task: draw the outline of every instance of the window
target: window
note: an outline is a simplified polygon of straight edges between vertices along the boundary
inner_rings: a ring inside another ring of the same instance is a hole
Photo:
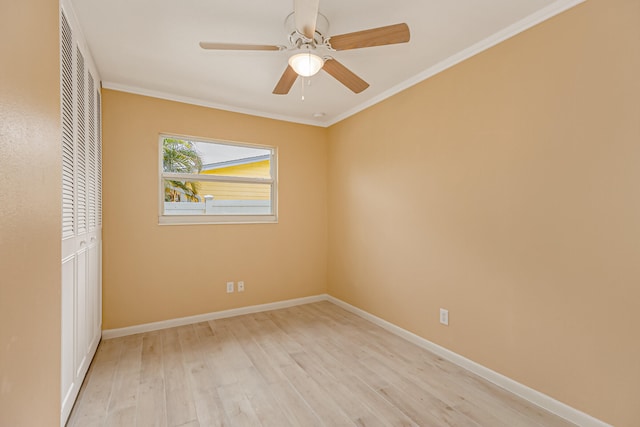
[[[231,142],[226,142],[167,135],[160,135],[159,142],[160,193],[159,198],[160,211],[159,220],[160,224],[219,223],[240,223],[277,222],[277,184],[276,149],[271,147]]]

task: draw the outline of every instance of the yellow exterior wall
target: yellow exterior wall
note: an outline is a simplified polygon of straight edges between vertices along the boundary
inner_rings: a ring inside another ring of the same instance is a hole
[[[201,174],[236,176],[244,177],[263,178],[270,178],[270,160],[263,160],[250,163],[211,170],[202,171]]]
[[[245,184],[214,182],[202,182],[199,191],[199,196],[213,195],[215,200],[270,200],[270,186],[261,184]],[[264,160],[246,164],[211,170],[204,171],[200,174],[235,176],[259,178],[270,178],[270,160]]]
[[[0,426],[59,426],[60,408],[61,239],[61,147],[59,75],[59,46],[58,1],[38,0],[2,1],[0,16],[4,17],[0,32],[0,207]]]
[[[327,246],[326,187],[327,133],[326,129],[255,117],[103,89],[103,328],[110,329],[319,294],[326,292],[326,254]],[[279,222],[275,224],[173,225],[158,225],[159,185],[158,154],[160,134],[188,135],[210,139],[243,142],[277,147],[278,153],[279,183],[278,194]],[[226,281],[245,280],[246,292],[226,294]]]
[[[329,293],[561,401],[619,427],[640,426],[640,0],[590,0],[330,128],[329,173]],[[438,308],[449,308],[450,324],[447,328],[438,323]]]

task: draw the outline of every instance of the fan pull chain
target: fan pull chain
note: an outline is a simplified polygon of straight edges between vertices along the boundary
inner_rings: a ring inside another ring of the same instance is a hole
[[[310,86],[311,84],[311,80],[310,78],[306,78],[303,76],[301,76],[301,100],[303,101],[305,100],[304,91],[305,83],[306,81],[306,86]]]

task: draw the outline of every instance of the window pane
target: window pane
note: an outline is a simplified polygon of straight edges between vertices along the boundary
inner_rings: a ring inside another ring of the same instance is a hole
[[[177,181],[164,179],[164,215],[272,215],[271,190],[271,184],[193,181]]]
[[[244,177],[271,178],[271,166],[270,159],[273,151],[269,149],[210,142],[194,141],[169,137],[163,139],[163,171],[168,172]]]

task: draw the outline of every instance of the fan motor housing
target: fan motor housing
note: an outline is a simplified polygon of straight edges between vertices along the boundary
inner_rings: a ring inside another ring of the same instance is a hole
[[[313,40],[308,39],[307,37],[297,31],[295,24],[295,13],[290,13],[285,20],[285,27],[290,43],[295,47],[299,47],[306,46],[314,48],[318,46],[326,45],[328,39],[324,36],[329,33],[329,20],[322,14],[318,12],[316,23],[316,27]]]

